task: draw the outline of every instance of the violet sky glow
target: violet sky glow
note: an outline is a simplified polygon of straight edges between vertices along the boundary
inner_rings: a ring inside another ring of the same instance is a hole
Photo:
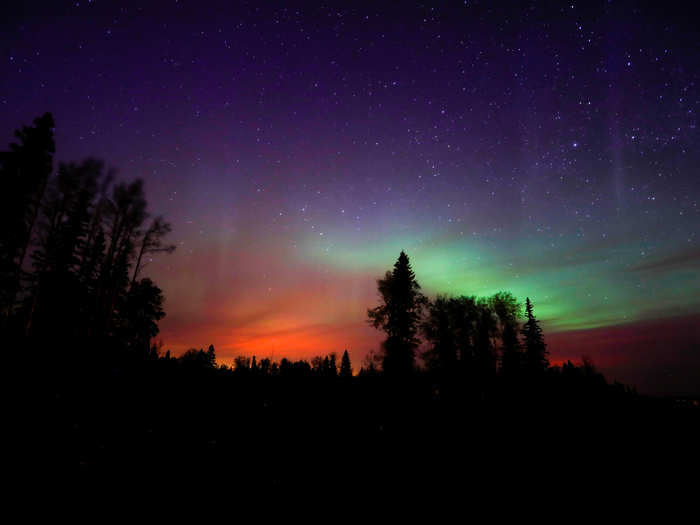
[[[685,393],[700,376],[700,304],[699,185],[700,34],[685,3],[665,2],[655,9],[636,2],[452,2],[385,6],[359,2],[295,8],[277,2],[253,3],[186,1],[113,2],[35,2],[3,10],[0,67],[0,113],[6,145],[13,130],[46,110],[55,113],[58,160],[101,157],[125,178],[144,177],[151,208],[172,222],[176,253],[152,262],[147,269],[165,292],[167,317],[161,324],[164,347],[179,351],[212,343],[225,363],[238,354],[299,357],[349,349],[356,367],[382,337],[365,323],[366,309],[377,304],[375,280],[406,250],[426,293],[483,294],[504,290],[533,300],[556,361],[590,354],[603,370],[648,392]],[[674,336],[663,343],[652,328],[659,325]]]

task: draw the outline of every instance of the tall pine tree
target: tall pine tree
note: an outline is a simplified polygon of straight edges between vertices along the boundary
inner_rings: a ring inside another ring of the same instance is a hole
[[[339,373],[340,377],[347,378],[352,377],[352,369],[350,360],[349,355],[347,349],[343,353],[341,360],[340,372]]]
[[[528,370],[532,372],[540,372],[546,369],[549,365],[548,354],[541,329],[537,320],[534,315],[532,303],[529,298],[526,298],[526,321],[523,326],[522,332],[525,350],[525,361]]]
[[[10,144],[10,151],[0,153],[0,184],[2,188],[0,192],[0,236],[0,312],[10,315],[21,287],[22,273],[33,235],[41,204],[53,166],[53,156],[55,152],[54,131],[54,121],[51,113],[47,113],[34,120],[33,126],[24,126],[14,133],[19,142]]]
[[[407,255],[402,250],[392,272],[387,272],[384,278],[378,280],[378,290],[383,303],[373,309],[368,309],[368,316],[371,323],[376,328],[383,330],[387,336],[383,344],[383,368],[385,373],[390,375],[405,376],[413,371],[415,360],[415,351],[419,343],[417,335],[422,314],[422,310],[426,300],[420,290],[420,286],[416,280]]]

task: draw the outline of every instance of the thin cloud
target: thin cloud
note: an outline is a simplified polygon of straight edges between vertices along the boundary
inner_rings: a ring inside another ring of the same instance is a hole
[[[646,262],[626,268],[625,271],[642,272],[662,272],[697,265],[700,269],[700,248],[694,248],[689,250],[683,251],[670,256]]]

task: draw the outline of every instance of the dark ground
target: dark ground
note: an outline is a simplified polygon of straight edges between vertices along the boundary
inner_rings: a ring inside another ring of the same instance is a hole
[[[642,397],[610,388],[600,390],[557,385],[495,387],[487,396],[476,395],[460,386],[448,391],[423,374],[400,382],[377,375],[347,379],[315,377],[259,377],[238,375],[226,370],[186,368],[175,361],[156,360],[137,364],[94,362],[89,366],[55,366],[41,369],[23,384],[25,394],[36,402],[36,450],[40,451],[42,475],[91,479],[134,479],[173,483],[183,479],[219,480],[229,486],[268,490],[309,489],[357,484],[369,487],[454,484],[467,490],[527,485],[532,475],[547,477],[553,485],[611,480],[658,480],[651,472],[680,475],[690,467],[697,450],[700,408],[692,403]]]

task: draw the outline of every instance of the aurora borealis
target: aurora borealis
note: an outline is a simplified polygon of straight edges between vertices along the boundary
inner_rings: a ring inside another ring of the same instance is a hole
[[[47,110],[55,114],[58,160],[101,157],[124,178],[144,178],[151,208],[171,221],[176,253],[156,259],[145,269],[165,292],[167,317],[160,323],[164,346],[176,352],[213,343],[224,363],[239,355],[306,357],[348,348],[356,367],[382,336],[366,324],[366,309],[377,304],[376,281],[405,249],[424,292],[487,295],[504,289],[533,300],[555,362],[587,354],[610,376],[654,393],[688,393],[700,376],[700,240],[700,153],[697,120],[700,107],[700,35],[692,13],[679,1],[652,8],[637,2],[449,2],[429,4],[336,3],[296,8],[275,2],[224,3],[180,1],[116,2],[43,2],[3,10],[0,105],[5,145],[15,129]]]

